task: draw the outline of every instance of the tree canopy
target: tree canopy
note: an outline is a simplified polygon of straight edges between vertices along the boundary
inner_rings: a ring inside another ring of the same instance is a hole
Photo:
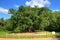
[[[39,8],[37,7],[33,8],[28,6],[21,6],[17,9],[19,10],[13,9],[14,8],[9,9],[9,14],[12,14],[11,18],[6,20],[5,21],[2,17],[0,20],[0,29],[3,30],[1,29],[14,32],[35,32],[36,30],[41,31],[58,31],[56,32],[60,31],[59,28],[60,30],[60,24],[59,26],[60,22],[60,12],[58,11],[54,11],[54,12],[48,8],[47,7],[43,7]]]

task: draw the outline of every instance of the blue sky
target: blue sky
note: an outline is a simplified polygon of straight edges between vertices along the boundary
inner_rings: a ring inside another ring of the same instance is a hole
[[[60,11],[60,0],[0,0],[0,18],[2,18],[7,19],[11,17],[11,16],[12,15],[8,14],[8,10],[11,8],[15,8],[16,10],[19,6],[23,5],[24,6],[29,6],[34,7],[34,5],[37,5],[39,7],[44,7],[45,6],[51,9],[51,10],[55,10]]]

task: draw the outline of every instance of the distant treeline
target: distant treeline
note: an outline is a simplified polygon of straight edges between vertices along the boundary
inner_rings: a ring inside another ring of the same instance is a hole
[[[5,31],[18,32],[29,32],[42,31],[53,31],[60,32],[60,12],[58,11],[53,11],[46,7],[37,8],[39,7],[35,6],[34,8],[27,6],[21,6],[17,9],[19,10],[13,9],[14,8],[9,9],[9,14],[11,14],[11,18],[9,19],[4,20],[2,17],[0,20],[0,31],[3,31],[1,30]]]

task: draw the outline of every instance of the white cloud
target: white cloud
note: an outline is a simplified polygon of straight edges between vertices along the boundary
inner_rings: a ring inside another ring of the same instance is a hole
[[[29,0],[31,1],[26,1],[25,5],[26,4],[28,6],[34,7],[35,6],[41,7],[48,6],[51,4],[48,0]]]
[[[8,14],[8,9],[7,9],[0,7],[0,12],[6,14]]]
[[[56,11],[60,11],[60,10],[56,9],[57,10],[52,10],[53,12]]]
[[[14,7],[18,8],[20,6],[18,5],[14,5]]]

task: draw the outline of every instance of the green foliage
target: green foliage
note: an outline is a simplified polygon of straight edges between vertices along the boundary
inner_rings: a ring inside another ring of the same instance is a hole
[[[15,32],[34,32],[35,30],[39,30],[39,31],[43,30],[44,32],[44,30],[49,31],[60,31],[59,28],[60,30],[60,12],[56,11],[54,12],[49,9],[45,7],[40,8],[36,7],[33,8],[28,6],[24,7],[26,6],[21,6],[17,9],[19,10],[12,9],[14,8],[10,9],[9,10],[9,14],[12,14],[10,19],[4,20],[5,19],[0,19],[0,31],[1,29],[4,30]]]

